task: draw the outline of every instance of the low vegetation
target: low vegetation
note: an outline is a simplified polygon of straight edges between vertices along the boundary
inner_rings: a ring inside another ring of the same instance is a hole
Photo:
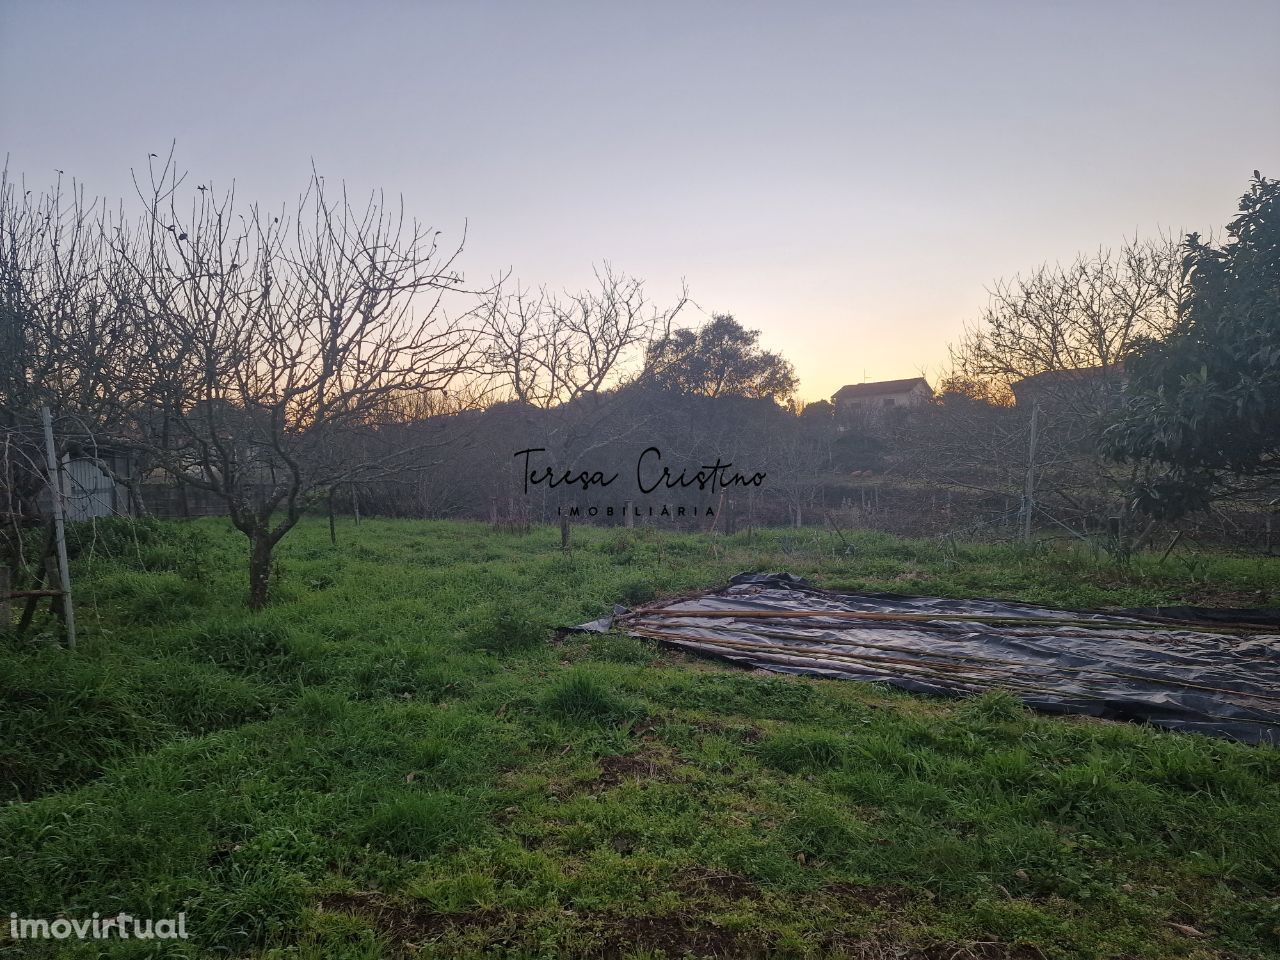
[[[0,945],[28,956],[200,956],[348,958],[447,956],[1264,957],[1280,950],[1280,751],[1117,724],[1033,715],[1004,695],[959,702],[922,699],[867,685],[754,674],[676,654],[624,636],[559,634],[555,628],[599,616],[615,604],[717,583],[741,569],[786,569],[833,588],[1012,598],[1062,605],[1280,602],[1280,559],[1138,555],[1123,567],[1081,552],[944,544],[801,530],[720,537],[606,529],[576,529],[573,553],[561,554],[557,530],[501,535],[474,523],[341,521],[336,547],[323,523],[306,521],[278,549],[270,607],[256,615],[244,609],[243,542],[220,521],[102,525],[73,537],[81,648],[56,649],[52,624],[3,645],[0,678],[0,909],[26,917],[187,914],[190,941]]]

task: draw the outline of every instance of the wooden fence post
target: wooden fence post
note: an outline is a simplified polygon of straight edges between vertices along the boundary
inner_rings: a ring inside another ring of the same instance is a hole
[[[564,513],[562,507],[561,518],[561,549],[566,552],[570,550],[570,526],[568,514]]]
[[[0,566],[0,632],[7,632],[11,624],[10,591],[11,587],[10,572],[7,566]]]
[[[1032,404],[1027,467],[1024,485],[1022,542],[1030,545],[1032,538],[1033,515],[1035,507],[1035,476],[1038,436],[1039,402]]]
[[[60,589],[54,589],[49,592],[51,611],[65,626],[66,622],[66,609]],[[60,576],[58,562],[55,556],[51,555],[45,558],[46,578],[46,583],[51,584],[58,583]]]
[[[74,649],[76,645],[76,628],[71,593],[71,584],[65,537],[65,529],[63,509],[63,493],[60,468],[54,442],[51,413],[47,405],[42,410],[51,505],[54,522],[59,585],[62,595],[61,609],[66,628],[68,649]]]

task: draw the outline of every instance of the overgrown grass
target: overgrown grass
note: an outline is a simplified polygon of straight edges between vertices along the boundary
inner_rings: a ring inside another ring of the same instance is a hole
[[[462,523],[344,522],[336,548],[321,523],[305,524],[281,545],[276,604],[256,617],[243,610],[243,541],[217,521],[73,531],[82,644],[74,654],[51,647],[52,625],[0,650],[0,912],[33,917],[186,913],[193,938],[181,943],[0,944],[0,953],[28,956],[222,956],[367,958],[385,956],[883,956],[917,947],[923,956],[973,954],[1072,957],[1270,957],[1280,949],[1280,752],[1119,724],[1035,716],[1002,694],[971,701],[933,701],[859,684],[748,674],[620,636],[555,636],[554,627],[599,616],[612,606],[719,582],[741,569],[787,569],[834,588],[1013,598],[1074,607],[1219,600],[1260,605],[1280,601],[1280,560],[1227,556],[1109,565],[1083,553],[910,542],[871,533],[840,538],[804,530],[721,537],[581,528],[567,557],[551,529],[517,537]]]

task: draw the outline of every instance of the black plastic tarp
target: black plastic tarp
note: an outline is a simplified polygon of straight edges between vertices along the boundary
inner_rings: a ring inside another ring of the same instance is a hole
[[[1249,743],[1280,744],[1280,610],[1225,611],[1186,607],[1114,611],[1070,611],[995,600],[961,600],[881,594],[842,594],[819,590],[789,574],[740,574],[722,589],[653,604],[581,625],[578,630],[604,631],[615,627],[682,649],[772,671],[885,683],[912,692],[960,697],[1001,688],[1036,710],[1148,722],[1169,729],[1226,737]]]

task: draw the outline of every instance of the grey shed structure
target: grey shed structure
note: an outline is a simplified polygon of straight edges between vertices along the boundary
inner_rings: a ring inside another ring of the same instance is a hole
[[[62,471],[65,520],[72,522],[132,514],[133,510],[128,491],[99,466],[99,460],[119,476],[130,476],[130,458],[126,453],[113,451],[100,451],[97,459],[67,454],[63,456]],[[41,510],[48,509],[48,489],[41,497]]]

